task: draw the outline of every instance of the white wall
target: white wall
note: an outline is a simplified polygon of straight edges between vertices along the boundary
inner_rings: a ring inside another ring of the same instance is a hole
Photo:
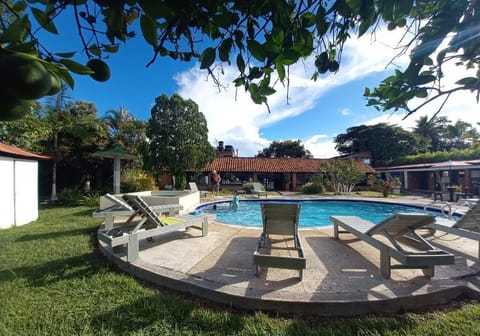
[[[8,228],[15,225],[17,226],[25,224],[38,219],[38,162],[30,160],[16,159],[5,157],[0,157],[0,228]]]
[[[6,228],[10,227],[15,223],[14,200],[14,181],[13,177],[14,167],[14,160],[10,158],[0,157],[0,228]]]

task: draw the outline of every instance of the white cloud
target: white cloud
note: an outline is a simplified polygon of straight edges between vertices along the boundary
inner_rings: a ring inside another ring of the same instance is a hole
[[[335,143],[329,138],[332,138],[324,134],[319,135],[315,135],[303,141],[306,149],[308,149],[315,158],[330,158],[338,155],[338,153],[335,149]]]
[[[206,72],[198,70],[198,66],[177,75],[175,79],[179,87],[178,94],[196,101],[207,119],[209,130],[209,140],[215,145],[215,141],[223,140],[225,144],[230,144],[237,148],[240,156],[252,156],[278,138],[274,139],[267,139],[262,136],[262,128],[284,122],[312,109],[320,109],[321,98],[335,89],[348,91],[348,84],[376,72],[384,72],[386,65],[395,57],[394,45],[388,45],[380,41],[397,42],[403,32],[378,31],[374,40],[370,35],[348,41],[343,51],[341,68],[337,74],[329,74],[322,76],[316,81],[310,79],[313,72],[314,56],[291,67],[290,73],[289,101],[287,105],[287,90],[279,82],[276,86],[277,93],[269,97],[269,105],[272,112],[268,113],[265,105],[255,105],[242,87],[236,89],[232,83],[237,73],[235,68],[225,66],[221,81],[226,87],[219,92],[213,85],[213,81],[206,78]],[[338,121],[338,133],[344,132],[347,128],[361,123],[368,124],[387,122],[407,128],[412,127],[419,116],[425,114],[420,112],[404,120],[404,115],[383,113],[374,119],[360,119],[357,110],[350,111],[355,107],[341,107],[334,108],[343,116],[351,116],[354,112],[356,119]],[[450,103],[445,106],[443,115],[460,118],[473,124],[478,121],[473,109],[474,98],[461,95],[460,99],[453,97]],[[303,141],[304,145],[316,157],[329,157],[337,155],[332,139],[334,135],[315,135]],[[292,139],[302,138],[299,134],[300,130],[292,130]],[[403,57],[396,60],[396,64],[405,65],[408,58]],[[359,103],[364,110],[364,98],[358,97]],[[428,114],[433,114],[434,107],[429,107]],[[322,133],[321,125],[317,132]],[[342,101],[338,105],[344,105]]]

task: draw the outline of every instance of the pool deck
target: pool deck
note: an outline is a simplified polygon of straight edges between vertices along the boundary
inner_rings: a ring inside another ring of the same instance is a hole
[[[122,270],[138,278],[159,286],[179,291],[237,308],[299,314],[314,314],[322,316],[351,316],[372,313],[390,313],[425,309],[433,306],[440,305],[461,297],[480,299],[480,263],[478,257],[479,242],[439,232],[427,238],[433,244],[455,255],[455,265],[435,266],[435,275],[432,279],[425,278],[420,270],[401,269],[392,271],[391,279],[386,280],[380,274],[378,250],[348,234],[341,235],[341,240],[334,240],[332,227],[324,228],[300,229],[300,235],[308,266],[303,274],[303,280],[299,280],[297,271],[268,268],[261,270],[259,278],[255,274],[255,267],[253,263],[253,253],[257,245],[260,229],[227,225],[210,221],[208,236],[202,237],[199,230],[178,231],[156,238],[151,242],[141,241],[139,257],[134,263],[127,262],[124,254],[114,252],[100,241],[100,247],[105,256]],[[421,197],[403,197],[389,200],[396,203],[422,205],[432,201]]]

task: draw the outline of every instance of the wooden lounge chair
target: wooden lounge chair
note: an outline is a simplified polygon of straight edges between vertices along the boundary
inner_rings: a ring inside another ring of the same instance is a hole
[[[202,230],[202,236],[208,235],[208,218],[204,215],[188,215],[174,216],[175,224],[168,225],[158,217],[154,210],[139,196],[131,195],[123,195],[124,198],[130,206],[134,209],[135,213],[130,216],[125,225],[101,230],[98,231],[98,238],[113,248],[120,247],[127,247],[127,261],[133,262],[138,258],[139,248],[139,240],[165,234],[170,232],[193,227]],[[130,224],[136,216],[140,216],[140,220],[134,226]]]
[[[194,182],[189,182],[189,184],[190,190],[194,191],[198,191],[199,192],[201,197],[207,197],[208,195],[208,191],[199,190],[197,184]]]
[[[454,263],[454,255],[433,246],[427,241],[417,234],[416,229],[424,228],[428,225],[434,223],[436,217],[420,213],[398,213],[393,215],[376,225],[373,223],[356,216],[331,216],[330,218],[334,225],[334,238],[339,239],[339,233],[350,233],[362,240],[368,243],[380,251],[380,265],[381,273],[384,278],[389,279],[391,274],[391,269],[421,269],[426,277],[434,277],[434,265],[445,265]],[[382,235],[389,241],[387,243],[374,237],[374,235]],[[400,264],[392,265],[391,258],[396,259]],[[340,231],[338,227],[342,227],[345,231]]]
[[[478,241],[478,256],[480,259],[480,203],[477,198],[477,200],[467,204],[471,207],[460,219],[456,221],[451,219],[437,217],[435,223],[428,225],[429,228],[453,234],[462,237],[468,238],[474,240]]]
[[[298,270],[300,274],[299,276],[301,280],[303,276],[303,271],[306,267],[306,261],[300,239],[298,233],[298,224],[301,204],[297,203],[270,203],[261,203],[263,226],[263,230],[260,237],[256,251],[254,253],[254,263],[256,266],[256,275],[259,275],[261,267],[266,267]],[[274,240],[270,235],[278,235],[283,237]]]
[[[254,183],[253,184],[253,188],[252,193],[258,195],[259,199],[261,195],[264,195],[266,197],[268,197],[268,195],[267,191],[266,191],[261,183],[256,182]]]

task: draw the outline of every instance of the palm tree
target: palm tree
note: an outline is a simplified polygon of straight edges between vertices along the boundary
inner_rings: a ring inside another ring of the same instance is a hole
[[[65,107],[67,103],[71,98],[69,90],[67,86],[63,84],[59,93],[53,96],[49,97],[47,101],[54,107],[52,112],[50,114],[51,136],[53,141],[52,146],[51,155],[53,159],[52,174],[52,181],[51,194],[50,199],[53,201],[57,199],[57,189],[56,191],[57,183],[57,165],[59,160],[58,139],[58,135],[60,131],[61,127],[61,114]]]
[[[417,123],[416,127],[414,127],[413,133],[417,134],[423,138],[427,141],[430,152],[433,152],[443,150],[444,145],[442,139],[444,132],[445,134],[446,123],[449,121],[444,117],[434,117],[430,119],[426,115],[421,117],[416,121]]]

